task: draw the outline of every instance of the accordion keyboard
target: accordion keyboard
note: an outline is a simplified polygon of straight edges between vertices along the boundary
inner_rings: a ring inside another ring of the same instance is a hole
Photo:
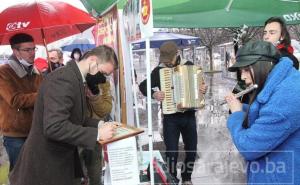
[[[160,69],[160,77],[161,91],[165,92],[165,98],[162,104],[162,110],[163,114],[170,114],[187,110],[196,109],[203,107],[201,102],[203,102],[203,95],[200,91],[200,84],[202,84],[203,79],[203,75],[202,70],[198,67],[194,65],[180,65],[173,68],[164,68]]]
[[[176,105],[174,101],[173,90],[174,86],[173,88],[172,72],[172,69],[170,68],[164,68],[160,69],[160,81],[164,83],[161,83],[161,92],[162,90],[165,94],[165,98],[163,102],[162,101],[163,113],[166,114],[172,114],[176,112],[177,112],[177,110]]]

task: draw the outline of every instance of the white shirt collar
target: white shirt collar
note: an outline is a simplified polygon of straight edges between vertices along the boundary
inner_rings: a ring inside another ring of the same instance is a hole
[[[80,69],[77,62],[73,61],[74,62],[76,63],[77,67],[78,67],[81,74],[82,75],[83,83],[86,83],[86,80],[84,75]]]

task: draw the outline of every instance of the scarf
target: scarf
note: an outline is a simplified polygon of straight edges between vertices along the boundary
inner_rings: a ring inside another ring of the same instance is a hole
[[[293,54],[294,50],[292,46],[290,45],[286,46],[283,44],[278,44],[277,47],[277,49],[282,50],[280,49],[285,49],[289,52],[287,53]]]

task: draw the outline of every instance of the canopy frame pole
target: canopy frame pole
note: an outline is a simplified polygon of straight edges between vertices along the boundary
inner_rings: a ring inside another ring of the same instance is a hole
[[[150,41],[149,37],[145,39],[146,45],[146,65],[147,83],[147,102],[148,120],[148,135],[149,141],[150,165],[150,179],[151,185],[154,185],[154,177],[153,158],[153,141],[152,122],[152,106],[151,87],[151,73],[150,54]]]
[[[225,8],[226,11],[229,12],[231,7],[234,0],[230,0],[226,7]]]

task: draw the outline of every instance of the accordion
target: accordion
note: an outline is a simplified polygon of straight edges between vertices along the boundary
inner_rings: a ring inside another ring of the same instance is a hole
[[[200,84],[202,84],[203,78],[203,73],[200,67],[193,65],[180,65],[173,68],[163,68],[159,70],[160,75],[161,91],[165,92],[165,97],[162,103],[162,110],[163,114],[171,114],[188,110],[193,109],[198,109],[203,107],[203,100],[204,95],[200,91]]]

